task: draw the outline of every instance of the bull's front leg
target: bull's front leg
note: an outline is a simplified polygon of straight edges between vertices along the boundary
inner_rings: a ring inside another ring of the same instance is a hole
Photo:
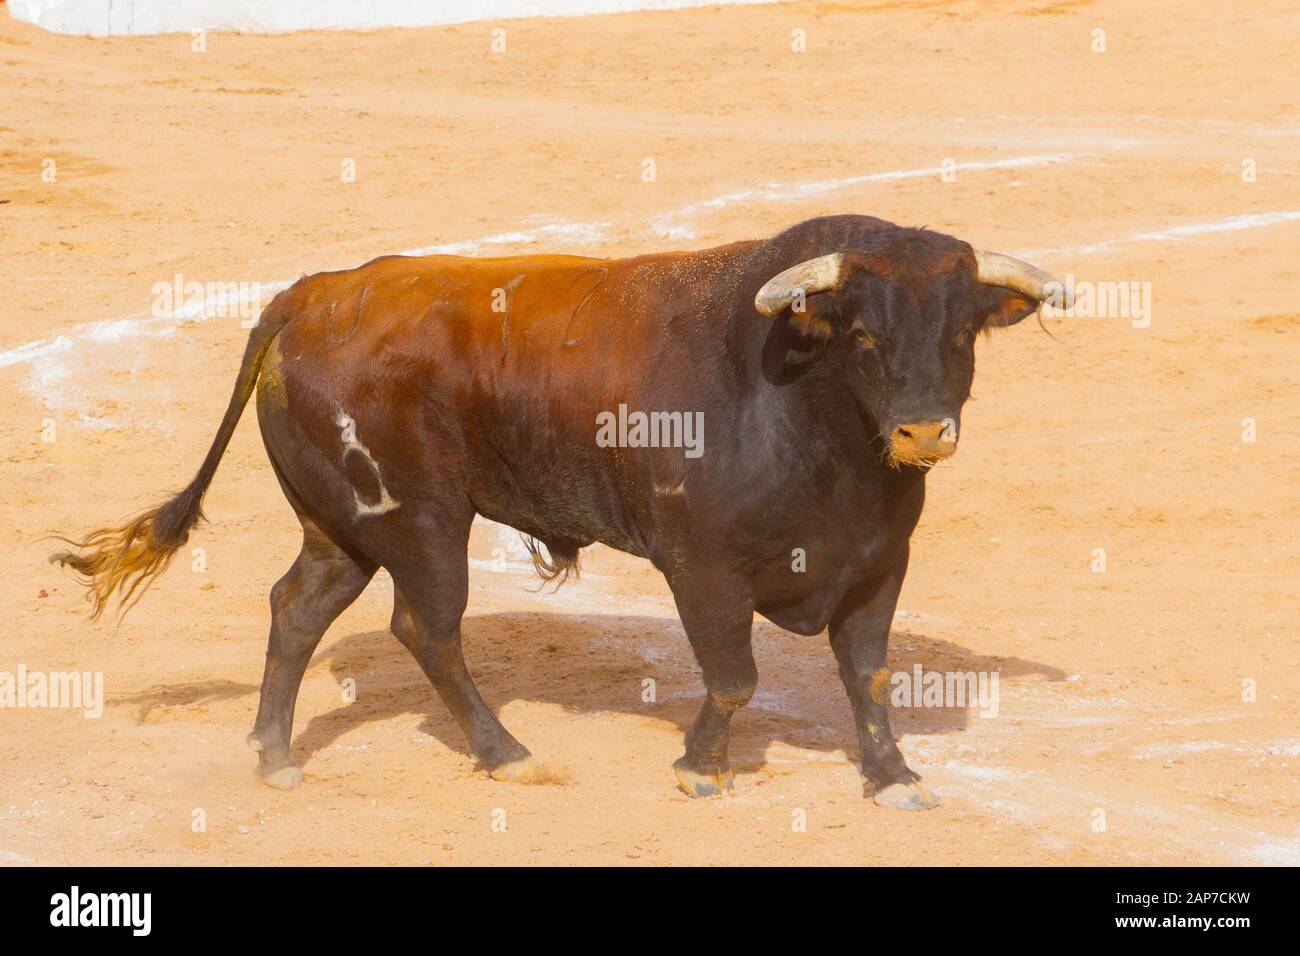
[[[734,712],[749,701],[757,686],[757,671],[752,652],[751,638],[753,609],[744,581],[730,580],[715,570],[683,573],[672,586],[681,619],[701,670],[707,693],[699,715],[685,737],[685,754],[672,765],[681,789],[693,797],[713,796],[732,788],[733,779],[728,760],[729,724]]]
[[[897,809],[920,810],[935,807],[939,801],[907,766],[890,727],[887,706],[891,685],[886,656],[889,633],[907,566],[908,556],[905,547],[902,555],[890,572],[877,579],[855,586],[845,596],[831,621],[829,633],[841,677],[851,702],[860,743],[862,771],[868,786],[874,788],[874,802],[881,806]]]

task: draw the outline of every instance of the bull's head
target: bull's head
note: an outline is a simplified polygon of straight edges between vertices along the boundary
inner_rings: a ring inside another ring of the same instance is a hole
[[[877,423],[892,465],[929,465],[952,455],[956,450],[961,410],[969,394],[974,372],[974,341],[978,332],[1015,324],[1038,310],[1045,301],[1068,308],[1071,293],[1051,275],[1025,262],[1001,254],[978,251],[955,239],[920,230],[899,230],[893,238],[878,237],[871,251],[845,251],[806,260],[776,275],[761,288],[754,301],[759,312],[770,317],[786,313],[803,333],[848,351],[852,388],[867,413]]]

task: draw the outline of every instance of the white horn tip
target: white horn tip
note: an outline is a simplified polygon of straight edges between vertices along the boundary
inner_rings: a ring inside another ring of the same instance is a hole
[[[1059,280],[1050,280],[1044,284],[1043,288],[1045,295],[1044,304],[1058,310],[1064,311],[1070,309],[1074,304],[1075,298],[1074,291]]]

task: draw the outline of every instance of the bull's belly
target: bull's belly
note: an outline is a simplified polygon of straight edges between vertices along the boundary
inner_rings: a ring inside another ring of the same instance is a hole
[[[566,481],[554,478],[535,485],[528,478],[538,475],[557,475],[543,465],[528,469],[503,467],[481,462],[471,470],[469,495],[478,513],[489,519],[516,529],[538,540],[586,547],[596,542],[639,557],[648,557],[648,550],[641,529],[622,496],[590,468],[582,477],[572,476]]]
[[[826,629],[842,595],[821,594],[811,597],[801,604],[791,607],[771,608],[757,607],[757,612],[776,625],[784,629],[803,636],[814,636]]]
[[[478,513],[491,520],[510,527],[545,543],[565,543],[584,548],[597,543],[642,558],[650,557],[645,544],[637,537],[615,526],[556,520],[554,516],[539,515],[536,509],[477,507]]]
[[[784,560],[761,569],[753,578],[754,605],[757,612],[779,626],[796,633],[809,636],[817,634],[826,628],[850,588],[864,581],[875,579],[893,569],[902,541],[883,524],[873,528],[858,528],[832,540],[823,540],[806,552],[802,566],[793,558],[788,562]]]

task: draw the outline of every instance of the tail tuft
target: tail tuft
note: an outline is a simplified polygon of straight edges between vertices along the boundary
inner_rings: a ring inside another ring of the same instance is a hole
[[[187,487],[162,505],[141,513],[121,526],[100,528],[77,540],[56,534],[55,538],[73,546],[77,550],[54,553],[49,561],[72,569],[87,589],[87,599],[92,607],[92,620],[98,619],[115,594],[123,615],[141,598],[156,576],[166,569],[174,555],[187,541],[190,532],[202,518],[201,503],[254,388],[269,348],[292,315],[293,289],[280,292],[264,311],[250,335],[227,409],[197,474]]]
[[[191,530],[202,518],[201,501],[204,488],[192,484],[167,502],[140,514],[120,526],[97,529],[78,539],[55,536],[77,549],[58,552],[50,556],[50,562],[72,569],[87,589],[87,599],[92,608],[91,620],[99,619],[115,593],[123,614],[141,598],[156,577],[166,569],[175,554],[187,541]]]
[[[568,580],[571,576],[576,579],[580,576],[580,546],[573,542],[561,541],[549,541],[539,542],[531,536],[523,535],[523,543],[528,551],[535,571],[542,579],[544,584],[555,581],[557,588]],[[543,555],[542,544],[547,551]]]

